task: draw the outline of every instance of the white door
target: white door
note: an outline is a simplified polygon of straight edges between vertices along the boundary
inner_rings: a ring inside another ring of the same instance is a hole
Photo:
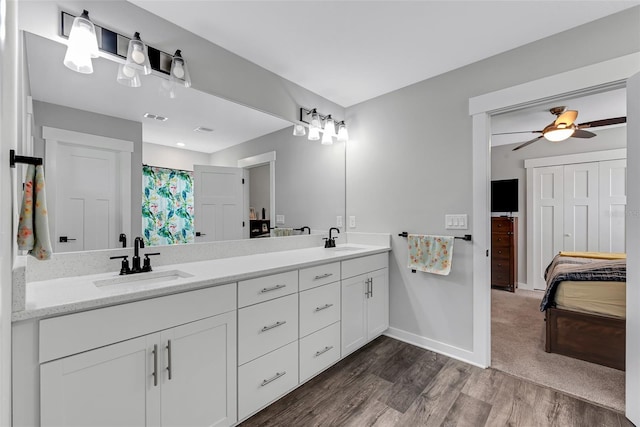
[[[112,151],[74,145],[60,144],[57,153],[57,177],[54,226],[52,238],[55,252],[65,252],[104,249],[117,247],[118,237],[121,231],[120,212],[119,173],[118,155]]]
[[[533,210],[534,232],[533,243],[534,253],[532,257],[534,275],[533,280],[533,289],[546,289],[546,284],[544,278],[544,271],[546,267],[553,258],[563,247],[562,227],[563,217],[563,166],[550,166],[533,169]]]
[[[41,426],[76,426],[80,427],[97,426],[138,426],[153,425],[153,421],[147,418],[147,398],[159,397],[159,387],[154,387],[151,375],[153,371],[153,356],[149,350],[147,337],[141,337],[43,364],[40,368],[41,411]]]
[[[563,244],[561,249],[567,251],[597,251],[599,247],[598,223],[599,187],[598,182],[599,168],[597,162],[564,165],[563,214],[565,222],[556,224],[564,230],[557,230],[563,233]]]
[[[342,315],[341,319],[342,337],[342,357],[343,357],[359,348],[367,342],[367,307],[365,294],[366,290],[365,281],[367,277],[363,275],[347,279],[342,281],[342,294],[341,309]]]
[[[161,421],[163,426],[232,426],[237,419],[236,408],[236,316],[235,311],[166,330],[161,333],[161,340],[163,348]]]
[[[640,287],[636,285],[640,282],[640,246],[636,243],[640,241],[640,185],[636,184],[640,181],[640,126],[640,73],[631,77],[627,82],[627,173],[628,181],[634,184],[628,188],[627,197],[627,205],[626,240],[634,243],[627,246],[627,282],[632,285],[627,287],[626,328],[626,338],[625,413],[628,419],[636,425],[640,425],[640,370]]]
[[[196,232],[196,242],[228,240],[242,239],[243,215],[242,210],[243,206],[242,175],[242,168],[194,165],[194,224]]]
[[[368,275],[372,280],[370,296],[367,300],[367,339],[368,341],[385,331],[389,325],[389,301],[388,270],[382,269]]]
[[[599,230],[599,251],[604,252],[626,252],[625,226],[627,185],[626,184],[626,159],[603,161],[599,163],[599,173],[600,187],[599,191],[600,199],[599,215],[600,219]]]

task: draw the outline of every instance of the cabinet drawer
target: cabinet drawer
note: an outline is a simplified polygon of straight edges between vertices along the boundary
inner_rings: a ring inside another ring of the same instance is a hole
[[[334,363],[340,359],[340,321],[329,326],[301,339],[299,344],[300,352],[300,383],[305,381]]]
[[[491,242],[492,248],[503,247],[503,248],[507,248],[511,246],[512,238],[512,236],[507,234],[494,234],[496,233],[492,234],[492,238]]]
[[[339,261],[334,263],[303,269],[299,270],[299,289],[302,291],[340,280],[340,265]]]
[[[336,282],[306,291],[300,293],[299,303],[300,305],[300,337],[306,336],[335,322],[340,320],[341,307],[340,306],[340,282]]]
[[[385,253],[377,254],[349,260],[342,262],[341,278],[347,278],[388,267],[388,259],[389,255],[386,251]]]
[[[243,307],[294,293],[298,291],[298,271],[289,272],[262,277],[238,282],[238,306]]]
[[[266,353],[298,339],[298,295],[295,294],[240,309],[238,313],[238,364],[242,365]]]
[[[238,368],[238,393],[239,397],[238,418],[243,419],[281,396],[298,385],[298,342],[296,341]]]

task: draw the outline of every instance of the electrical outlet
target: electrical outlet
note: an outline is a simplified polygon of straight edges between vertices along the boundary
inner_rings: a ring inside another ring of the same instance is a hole
[[[342,227],[343,225],[343,217],[341,216],[337,216],[336,219],[336,226],[338,227]]]
[[[356,228],[356,217],[354,216],[349,216],[349,227],[352,228]]]
[[[468,229],[468,214],[446,214],[445,217],[445,229]]]
[[[276,215],[276,224],[285,224],[285,216],[283,215]]]

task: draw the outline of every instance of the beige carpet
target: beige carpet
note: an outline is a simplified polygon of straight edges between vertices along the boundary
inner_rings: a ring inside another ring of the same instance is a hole
[[[556,354],[546,353],[544,349],[544,314],[538,310],[543,293],[538,291],[517,290],[515,294],[499,290],[492,290],[492,367],[496,369],[567,393],[574,396],[620,411],[624,411],[625,383],[624,372],[614,369]]]

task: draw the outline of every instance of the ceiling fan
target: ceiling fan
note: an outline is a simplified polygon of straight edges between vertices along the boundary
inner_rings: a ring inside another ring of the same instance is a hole
[[[583,129],[626,123],[626,117],[618,117],[587,122],[579,124],[574,123],[578,115],[578,111],[574,110],[567,110],[565,106],[559,106],[549,109],[550,113],[557,116],[556,120],[546,126],[543,130],[537,131],[509,132],[493,134],[498,135],[522,133],[539,133],[540,135],[519,145],[512,150],[515,151],[525,147],[543,138],[553,142],[558,142],[563,141],[571,137],[578,138],[592,138],[597,134]]]

